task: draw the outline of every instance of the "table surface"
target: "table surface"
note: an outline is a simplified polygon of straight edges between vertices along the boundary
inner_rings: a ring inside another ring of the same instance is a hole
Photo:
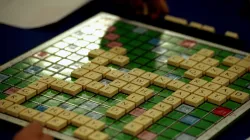
[[[139,16],[127,15],[123,13],[115,9],[112,4],[108,3],[103,4],[101,1],[94,1],[78,10],[70,15],[59,22],[45,27],[34,29],[27,30],[23,29],[16,28],[0,24],[0,28],[1,34],[0,33],[1,47],[2,51],[0,53],[0,64],[7,62],[12,59],[59,34],[72,27],[95,14],[99,11],[106,11],[120,15],[127,17],[125,18],[137,19]],[[215,27],[220,34],[228,30],[239,32],[242,39],[248,41],[247,45],[245,47],[246,50],[249,51],[250,45],[248,45],[250,41],[250,17],[243,17],[238,13],[243,3],[243,0],[229,0],[225,1],[207,0],[199,1],[201,0],[191,0],[187,1],[181,0],[168,0],[168,2],[172,15],[183,17],[191,21],[197,21],[201,23],[211,25]],[[241,140],[245,139],[249,136],[250,116],[250,112],[247,113],[230,126],[216,137],[216,139],[234,139]],[[21,127],[2,121],[0,121],[0,132],[1,138],[7,139],[11,139],[13,136]],[[157,20],[160,26],[165,24],[163,20]],[[164,28],[169,29],[165,25]],[[147,23],[151,24],[152,22]]]

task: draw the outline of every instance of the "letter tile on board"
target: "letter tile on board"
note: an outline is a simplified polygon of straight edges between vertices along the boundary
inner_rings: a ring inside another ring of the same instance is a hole
[[[84,126],[81,126],[74,131],[74,136],[80,139],[85,139],[83,140],[87,139],[90,134],[94,132],[94,129],[92,129],[88,127]]]
[[[19,89],[17,92],[17,93],[22,95],[25,96],[26,100],[27,100],[35,96],[36,94],[36,90],[34,89],[30,89],[32,88],[24,87],[26,88]]]
[[[86,90],[96,93],[96,94],[99,93],[99,89],[105,86],[103,85],[105,84],[99,83],[101,82],[92,81],[92,82],[86,85]]]
[[[20,112],[19,116],[20,118],[28,121],[32,121],[34,116],[35,116],[40,112],[34,109],[28,108],[26,108],[26,109],[21,112]]]
[[[100,131],[104,129],[105,127],[105,123],[104,123],[101,121],[92,119],[92,120],[86,123],[85,126],[86,126],[95,130],[99,130]]]
[[[186,84],[180,88],[181,90],[186,91],[190,93],[192,93],[198,89],[198,87],[190,84]]]
[[[99,90],[99,94],[110,98],[117,94],[119,89],[116,87],[108,85],[109,86],[105,86],[103,87]]]
[[[149,72],[145,72],[147,73],[142,74],[140,77],[150,80],[150,83],[153,83],[154,79],[155,79],[159,76],[157,74]]]
[[[212,93],[212,94],[208,96],[208,101],[214,104],[220,105],[224,103],[224,101],[225,103],[227,98],[225,97],[227,96],[219,93],[214,92],[216,93]]]
[[[77,84],[71,83],[70,83],[64,87],[63,88],[63,92],[64,92],[71,95],[75,96],[77,94],[82,91],[82,86]]]
[[[248,54],[245,58],[244,56],[244,60],[249,61],[250,61],[250,54]]]
[[[140,88],[142,88],[140,86],[133,84],[128,83],[130,84],[128,84],[121,88],[123,89],[121,90],[123,93],[130,94],[134,93]]]
[[[80,78],[81,77],[85,74],[89,72],[89,70],[81,68],[77,68],[79,69],[76,69],[71,72],[71,76],[75,78]]]
[[[75,117],[71,120],[72,125],[79,127],[85,124],[91,120],[92,119],[88,117],[83,115],[79,115]]]
[[[180,67],[184,69],[189,69],[193,67],[193,66],[197,64],[197,62],[192,60],[184,60],[184,61],[180,63]]]
[[[189,57],[189,59],[195,61],[199,62],[203,61],[206,57],[202,55],[198,54],[193,54],[193,55]]]
[[[128,72],[128,73],[138,77],[139,76],[141,76],[144,72],[145,74],[145,71],[141,69],[135,68],[131,70]]]
[[[109,136],[105,133],[98,131],[94,131],[96,132],[91,133],[88,137],[89,140],[108,140],[109,138]]]
[[[204,97],[193,94],[191,94],[186,98],[185,99],[185,103],[192,106],[196,107],[200,105],[204,102]]]
[[[138,94],[144,96],[145,100],[147,100],[153,96],[154,94],[153,95],[154,91],[154,90],[143,87],[142,87],[135,92]]]
[[[224,86],[227,86],[229,83],[229,79],[218,76],[214,78],[211,82]]]
[[[174,66],[179,67],[181,62],[184,61],[184,60],[185,59],[180,56],[177,55],[169,57],[167,63]]]
[[[154,84],[155,85],[165,88],[167,87],[167,85],[171,80],[171,79],[164,76],[160,76],[156,78],[156,80],[155,78],[153,82]]]
[[[214,78],[215,77],[220,75],[224,70],[216,67],[212,67],[210,68],[206,71],[206,75],[207,75]]]
[[[199,87],[201,87],[207,83],[207,81],[202,79],[196,78],[194,79],[188,83]]]
[[[221,85],[211,82],[209,82],[202,87],[212,91],[215,91],[221,87]]]
[[[99,57],[95,57],[95,58],[91,60],[91,62],[96,64],[99,65],[104,65],[104,66],[108,64],[109,64],[109,59],[108,59],[98,56]]]
[[[198,54],[208,57],[213,57],[214,55],[214,51],[207,49],[202,49],[196,53],[198,53]]]
[[[144,96],[134,93],[132,94],[130,94],[127,98],[126,96],[126,100],[128,100],[133,102],[137,105],[135,106],[138,106],[142,103],[144,102]]]
[[[236,102],[240,103],[244,103],[249,100],[249,94],[244,92],[238,91],[236,91],[230,95],[230,99]]]
[[[225,86],[223,86],[217,90],[217,92],[223,94],[227,96],[227,100],[229,98],[232,93],[234,93],[235,90]]]
[[[104,53],[100,55],[100,56],[110,60],[116,56],[117,56],[117,54],[110,52],[104,52]]]
[[[236,64],[236,63],[240,61],[240,59],[236,57],[232,56],[230,56],[226,57],[225,59],[223,59],[222,63],[227,66],[231,66]]]
[[[53,116],[49,114],[42,112],[40,113],[33,118],[33,120],[39,123],[43,126],[45,126],[46,122],[51,119],[53,118]]]
[[[135,79],[136,79],[136,76],[129,74],[125,74],[121,76],[117,79],[119,79],[127,82],[130,82]]]
[[[153,122],[153,119],[149,117],[142,115],[140,115],[140,116],[134,119],[133,121],[137,123],[142,124],[144,128],[145,129],[150,126]]]
[[[247,70],[246,69],[246,68],[236,65],[231,66],[228,70],[229,71],[231,71],[238,74],[240,78],[243,74],[245,74]]]
[[[198,78],[202,76],[203,72],[199,70],[191,68],[192,69],[187,70],[184,74],[184,77],[186,77],[190,79],[193,79]]]
[[[114,80],[119,78],[118,77],[122,76],[124,73],[118,70],[113,70],[109,71],[106,75],[106,78],[110,80]]]
[[[99,73],[103,75],[103,77],[106,77],[106,75],[111,69],[108,67],[103,66],[99,66],[92,71]]]
[[[46,90],[47,88],[47,84],[40,82],[36,81],[38,82],[30,83],[32,84],[28,85],[28,87],[36,90],[37,91],[37,95],[38,94]]]
[[[13,105],[13,102],[6,100],[0,100],[0,112],[5,113],[7,108],[12,105]]]
[[[87,64],[83,64],[82,67],[83,69],[92,70],[98,67],[99,65],[92,63],[85,63]]]
[[[10,106],[6,109],[6,113],[12,116],[17,117],[19,116],[20,112],[21,112],[25,109],[27,109],[23,106],[18,104],[14,104]]]
[[[124,126],[123,131],[125,133],[135,136],[141,132],[143,131],[143,125],[135,122],[133,121],[129,123]]]
[[[138,85],[138,86],[147,87],[150,85],[150,81],[146,79],[139,77],[135,79],[130,83],[132,83]]]
[[[196,64],[193,68],[194,69],[196,69],[202,71],[203,74],[207,73],[206,72],[210,67],[211,66],[201,63]]]
[[[65,87],[68,83],[69,85],[69,83],[63,80],[57,80],[52,83],[51,84],[51,88],[60,92],[62,92],[64,85]]]
[[[49,88],[50,86],[50,84],[56,80],[56,78],[49,76],[44,76],[40,78],[39,81],[44,83],[48,85]]]
[[[126,114],[127,113],[134,109],[136,105],[134,102],[130,101],[129,101],[125,99],[125,100],[122,101],[116,104],[116,106],[122,108],[126,110]]]
[[[99,56],[105,52],[104,50],[100,49],[93,49],[95,50],[91,50],[88,54],[88,56],[93,58]]]
[[[84,77],[81,77],[75,81],[75,83],[82,86],[82,89],[85,89],[86,85],[90,83],[91,81],[92,83],[92,80]]]
[[[126,112],[127,111],[123,108],[115,106],[113,106],[109,108],[106,112],[106,116],[110,117],[117,120],[118,119],[122,117]]]
[[[56,116],[65,110],[61,109],[63,108],[57,107],[49,107],[46,111],[45,109],[45,113],[47,113],[51,115]]]
[[[200,88],[193,93],[200,96],[201,96],[205,98],[206,101],[207,99],[207,98],[211,93],[212,95],[212,91],[204,88]]]
[[[182,104],[183,103],[185,99],[189,94],[190,96],[190,93],[186,91],[180,90],[176,90],[173,94],[172,92],[172,96],[174,96],[180,98],[182,100]]]
[[[219,61],[215,59],[211,58],[207,58],[201,62],[203,63],[210,66],[214,66],[214,67],[219,65]]]
[[[58,131],[67,126],[67,121],[58,117],[55,117],[46,122],[46,126],[51,129],[54,130]]]
[[[122,88],[123,87],[128,84],[126,83],[128,82],[126,82],[122,80],[117,79],[113,81],[110,83],[110,85],[118,88],[119,90],[120,92]]]
[[[237,79],[238,75],[239,74],[226,70],[228,71],[224,71],[221,75],[220,73],[220,76],[226,78],[230,80],[230,84],[231,83]]]
[[[143,113],[143,115],[149,117],[153,119],[153,122],[155,122],[161,118],[163,116],[163,112],[159,111],[155,109],[151,109],[147,110],[147,111]]]
[[[236,64],[236,65],[249,69],[250,69],[250,65],[249,61],[245,60],[241,60],[237,63]]]
[[[175,91],[179,89],[183,86],[185,85],[185,83],[181,81],[177,80],[173,80],[167,84],[167,88],[171,90]]]
[[[86,78],[96,81],[98,81],[102,79],[102,74],[92,71],[89,72],[84,75],[85,79]]]
[[[109,52],[115,53],[121,55],[125,55],[127,52],[126,48],[120,47],[114,47],[108,51],[111,51]]]
[[[19,104],[23,103],[25,100],[25,96],[15,93],[14,93],[10,95],[5,98],[5,99],[14,103]]]
[[[168,113],[172,110],[172,106],[163,102],[160,102],[154,106],[153,105],[153,109],[159,110],[159,111],[163,112],[163,116],[164,115]]]
[[[119,55],[115,56],[115,57],[111,59],[111,63],[118,65],[123,67],[124,66],[129,63],[130,60],[129,57],[120,55]]]
[[[174,96],[169,96],[163,100],[163,102],[168,104],[172,105],[173,108],[175,108],[181,104],[181,99]]]
[[[65,110],[59,114],[58,117],[59,117],[66,120],[68,123],[69,124],[73,118],[77,116],[77,113],[71,111]]]

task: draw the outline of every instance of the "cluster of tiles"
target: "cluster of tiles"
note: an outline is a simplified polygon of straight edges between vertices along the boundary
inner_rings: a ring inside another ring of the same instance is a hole
[[[114,139],[118,140],[141,139],[145,140],[152,139],[162,140],[175,139],[181,140],[198,138],[226,117],[242,106],[248,100],[250,91],[249,56],[221,49],[181,37],[153,30],[122,21],[114,21],[113,16],[104,16],[98,15],[96,19],[80,27],[79,30],[66,37],[61,39],[24,59],[17,63],[13,63],[8,67],[0,72],[0,86],[1,112],[28,121],[38,121],[46,127],[66,135],[83,139]],[[36,118],[40,114],[53,117],[46,120]],[[88,123],[94,121],[96,126]],[[70,114],[72,117],[64,117]]]

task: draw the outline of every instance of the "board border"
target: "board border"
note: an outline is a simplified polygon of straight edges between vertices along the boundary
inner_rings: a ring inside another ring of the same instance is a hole
[[[126,19],[120,17],[109,13],[104,12],[100,12],[95,15],[80,23],[75,26],[43,43],[19,56],[0,66],[0,71],[17,63],[43,49],[55,43],[65,37],[66,37],[71,34],[78,30],[79,30],[80,27],[85,25],[92,21],[96,20],[99,16],[109,16],[109,18],[113,18],[114,22],[119,21],[124,21],[124,22],[139,26],[145,27],[149,29],[157,31],[162,33],[193,40],[200,43],[205,44],[224,50],[244,55],[248,55],[249,53],[222,45],[221,45],[200,39],[179,33],[165,29],[160,28],[149,25],[135,21],[130,20]],[[244,104],[232,113],[220,121],[220,122],[209,128],[210,129],[197,138],[197,140],[206,140],[210,139],[216,135],[217,133],[223,129],[229,124],[235,120],[249,109],[250,109],[250,100]],[[25,126],[29,124],[28,122],[2,113],[0,113],[0,119],[14,123],[18,125]],[[75,138],[67,135],[45,128],[44,127],[43,132],[57,138],[65,140],[78,140]]]

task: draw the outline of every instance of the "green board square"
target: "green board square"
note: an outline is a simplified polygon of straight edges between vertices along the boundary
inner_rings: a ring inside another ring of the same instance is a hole
[[[242,91],[247,93],[250,94],[250,89],[243,89]]]
[[[41,94],[41,95],[51,98],[58,94],[60,92],[50,89],[48,89]]]
[[[203,120],[206,120],[214,123],[221,119],[222,117],[211,113],[209,114],[203,118],[205,119]]]
[[[3,70],[2,73],[8,75],[14,75],[18,73],[19,71],[19,70],[11,68],[6,68],[8,69]]]
[[[4,94],[5,93],[0,93],[0,99],[4,99],[8,96]]]
[[[139,34],[133,32],[129,32],[126,34],[126,38],[127,37],[131,39],[137,38],[139,35]]]
[[[159,75],[162,76],[166,75],[166,72],[158,70],[154,71],[154,73]]]
[[[181,133],[177,131],[172,129],[168,129],[164,131],[160,134],[160,135],[173,139]]]
[[[146,71],[151,72],[155,70],[155,69],[145,66],[143,66],[140,68]]]
[[[231,83],[228,87],[232,88],[232,89],[241,91],[243,88],[239,86],[232,84]]]
[[[120,93],[116,94],[113,98],[113,99],[120,100],[120,101],[125,99],[128,95],[126,95],[122,93]]]
[[[233,56],[234,54],[234,53],[223,50],[224,51],[221,51],[218,55],[225,58],[228,56]]]
[[[217,107],[216,105],[206,102],[204,103],[203,104],[199,106],[199,108],[204,110],[207,111],[211,111]]]
[[[33,102],[27,101],[26,102],[22,104],[24,106],[28,108],[34,108],[39,105]]]
[[[222,105],[222,106],[230,109],[235,110],[241,106],[240,104],[230,100],[227,101],[227,102]]]
[[[108,108],[103,106],[99,106],[93,110],[97,112],[99,113],[104,114],[105,114]]]
[[[133,137],[130,135],[124,133],[120,133],[114,137],[116,138],[114,139],[119,140],[131,140]]]
[[[141,65],[136,63],[132,63],[134,62],[130,63],[124,67],[128,68],[126,69],[131,69],[141,67]]]
[[[111,126],[110,124],[110,127],[117,130],[118,131],[122,131],[124,126],[125,126],[125,123],[118,121],[114,122]]]
[[[141,41],[133,40],[134,41],[130,41],[128,45],[130,45],[136,47],[142,44],[142,42]]]
[[[157,136],[155,140],[172,140],[167,138],[166,137],[158,136]]]
[[[201,118],[207,114],[208,112],[198,109],[194,109],[196,110],[193,110],[190,114],[199,118]]]
[[[184,113],[182,113],[177,111],[173,111],[167,115],[168,118],[169,116],[169,118],[177,120],[184,116]]]
[[[208,48],[210,47],[204,44],[198,44],[193,48],[199,50],[201,49]]]
[[[61,101],[65,101],[71,98],[72,96],[68,94],[61,93],[57,95],[54,97],[54,98]]]
[[[150,50],[154,48],[156,46],[154,46],[150,44],[144,43],[146,44],[141,45],[140,48],[146,50]]]
[[[161,118],[157,123],[163,125],[164,126],[168,126],[172,125],[175,121],[175,120],[165,117]]]
[[[99,120],[103,122],[107,125],[110,125],[114,123],[115,119],[113,119],[109,117],[103,116],[105,117],[103,117],[100,119]]]
[[[159,95],[165,97],[166,97],[170,96],[173,92],[173,91],[166,89],[162,90],[164,91],[159,92]]]
[[[127,58],[128,56],[130,60],[131,61],[135,60],[138,56],[131,54],[127,54]]]
[[[154,93],[156,93],[160,92],[163,88],[153,85],[152,85],[147,88],[154,90]]]
[[[202,129],[206,129],[205,130],[209,128],[213,123],[203,120],[200,120],[199,122],[194,125],[195,126]]]
[[[77,127],[70,125],[69,125],[60,132],[62,133],[69,136],[73,136],[74,132],[77,128]]]
[[[152,68],[157,69],[162,66],[163,66],[163,63],[161,63],[156,61],[152,61],[148,63],[147,66]]]
[[[188,129],[187,128],[186,133],[196,137],[200,135],[204,130],[194,127],[192,127]]]
[[[44,102],[50,98],[48,98],[44,96],[40,96],[38,95],[34,97],[29,100],[36,103],[40,103],[40,104]]]
[[[123,123],[128,123],[135,119],[135,116],[128,114],[127,114],[121,118],[120,121],[125,122]]]
[[[76,96],[81,98],[88,99],[94,96],[95,94],[87,91],[83,91],[78,94]]]
[[[152,99],[151,97],[149,101],[154,103],[158,103],[162,101],[163,99],[164,101],[164,97],[159,96],[155,95],[157,96],[153,96]]]
[[[17,88],[22,88],[26,87],[30,84],[32,83],[28,81],[23,81],[15,86],[19,87]]]
[[[161,33],[156,31],[148,30],[146,33],[145,31],[145,35],[152,37],[156,37],[160,35],[161,35]]]
[[[1,83],[0,84],[0,92],[2,92],[9,88],[11,86]]]
[[[245,87],[247,87],[250,83],[250,81],[245,80],[240,78],[241,79],[238,79],[232,83],[236,85],[238,86]]]
[[[123,47],[127,49],[128,53],[129,52],[134,49],[134,47],[129,45],[124,45]]]
[[[113,106],[117,104],[117,103],[121,101],[118,100],[111,99],[107,100],[107,101],[102,104],[104,104],[108,106]]]
[[[45,61],[41,61],[37,63],[36,66],[38,66],[42,68],[45,68],[51,65],[52,65],[52,63]]]
[[[182,77],[182,78],[178,80],[186,83],[188,83],[192,80]]]
[[[132,52],[131,50],[131,53],[138,56],[144,54],[146,51],[138,48],[136,50],[135,48]]]
[[[190,126],[181,122],[178,122],[174,124],[170,127],[173,129],[180,131],[182,131],[188,128]]]
[[[245,76],[244,74],[242,78],[246,80],[250,81],[250,73],[246,73]]]
[[[22,81],[21,79],[13,77],[10,77],[10,78],[4,81],[4,83],[11,85],[15,85]]]
[[[227,70],[229,67],[222,64],[221,64],[217,67],[222,69],[224,70]]]
[[[155,104],[156,103],[146,102],[144,103],[141,105],[140,104],[140,108],[146,109],[147,110],[152,108]]]
[[[38,62],[39,60],[39,59],[32,57],[30,57],[24,60],[24,62],[28,64],[32,65]]]
[[[135,62],[139,64],[144,65],[150,61],[151,60],[141,57],[140,57],[133,62]]]
[[[150,131],[157,134],[161,133],[164,129],[165,131],[165,127],[162,126],[157,124],[154,124],[148,128],[148,131]]]
[[[51,100],[48,101],[43,104],[50,107],[56,106],[58,106],[63,103],[60,101],[51,99]]]
[[[41,78],[37,76],[33,76],[28,79],[27,80],[31,82],[34,82],[40,79]]]
[[[142,56],[151,60],[156,58],[160,55],[159,54],[152,52],[148,52],[146,53]]]
[[[22,62],[18,63],[13,66],[12,67],[19,70],[23,70],[29,67],[31,65],[29,65],[25,63]]]
[[[67,101],[67,102],[77,106],[85,102],[87,100],[80,98],[74,97],[70,99]]]
[[[92,97],[90,100],[100,103],[102,103],[106,101],[107,99],[108,101],[108,98],[100,95],[95,95],[97,96]]]
[[[106,128],[104,131],[105,133],[112,137],[118,134],[118,131],[114,130],[116,129]]]
[[[203,76],[201,79],[205,80],[209,82],[210,82],[214,79],[208,76]]]
[[[176,55],[180,55],[180,53],[175,51],[168,51],[163,55],[170,57]]]
[[[143,42],[145,42],[149,40],[150,38],[150,37],[143,35],[142,35],[137,38],[137,39]]]
[[[116,65],[112,64],[109,64],[108,67],[114,69],[119,69],[120,67]]]
[[[74,112],[78,114],[82,114],[83,115],[89,112],[88,110],[81,108],[76,108],[72,110]]]
[[[125,37],[121,37],[117,40],[120,42],[125,44],[126,43],[130,41],[131,40]]]

